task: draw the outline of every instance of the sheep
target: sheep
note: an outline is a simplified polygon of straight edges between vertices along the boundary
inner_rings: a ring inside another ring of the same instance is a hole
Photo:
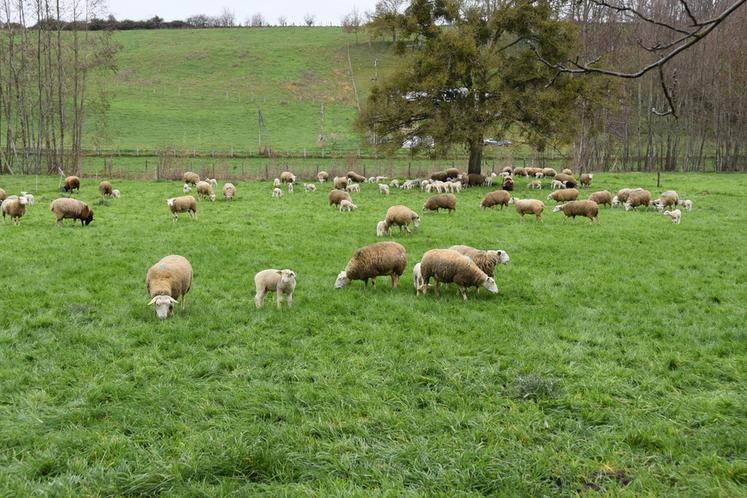
[[[28,203],[28,197],[22,196],[17,198],[8,198],[2,201],[0,208],[2,212],[3,220],[4,223],[6,215],[10,216],[11,223],[15,225],[20,225],[20,218],[26,214],[26,206]]]
[[[293,297],[293,293],[296,286],[296,273],[289,269],[278,270],[276,269],[269,269],[258,272],[255,276],[254,280],[256,292],[255,297],[255,305],[257,309],[261,308],[265,297],[268,292],[275,292],[277,309],[281,309],[282,298],[285,296],[288,308],[292,307]]]
[[[385,219],[385,230],[388,234],[392,225],[398,225],[400,229],[400,234],[404,229],[407,233],[411,233],[409,226],[411,223],[417,229],[420,225],[420,219],[419,215],[406,206],[402,205],[396,205],[389,208],[387,211]]]
[[[186,304],[186,295],[191,288],[193,272],[192,267],[187,259],[178,255],[168,255],[149,268],[146,277],[146,289],[151,299],[148,305],[154,305],[157,318],[164,321],[173,311],[174,305],[178,303],[181,298],[181,308],[184,309]]]
[[[626,211],[642,206],[646,207],[651,205],[651,195],[649,191],[641,189],[637,189],[630,192],[624,205]]]
[[[688,200],[690,199],[686,200],[682,200],[680,203],[687,211],[691,211],[693,207],[693,203],[692,200]]]
[[[412,179],[404,182],[400,187],[401,189],[410,190],[415,187],[419,185],[420,181],[416,179]]]
[[[566,168],[562,170],[562,174],[570,176],[574,175],[573,174],[572,170],[568,168]]]
[[[69,198],[61,198],[53,201],[50,206],[50,210],[56,215],[56,224],[62,227],[64,219],[80,220],[82,226],[88,226],[94,219],[94,214],[87,204],[81,201]]]
[[[440,295],[439,283],[454,283],[459,287],[459,292],[465,301],[467,298],[467,287],[484,287],[492,293],[499,293],[495,280],[484,273],[470,258],[450,249],[434,249],[426,252],[421,261],[421,283],[420,288],[426,295],[431,276],[435,279],[434,291],[437,297]]]
[[[329,178],[329,174],[325,171],[319,171],[317,174],[317,180],[321,183],[325,183]]]
[[[525,214],[535,214],[537,223],[542,221],[542,213],[545,207],[542,201],[535,199],[523,199],[513,198],[512,200],[517,212],[520,216],[520,218],[523,222]]]
[[[424,180],[420,182],[420,185],[421,191],[425,191],[427,186],[431,183],[431,180]]]
[[[449,248],[450,249],[456,251],[470,258],[484,273],[490,277],[495,277],[495,268],[497,264],[507,265],[510,260],[508,253],[502,250],[479,250],[469,246],[463,245],[456,245]]]
[[[597,203],[591,200],[573,200],[575,201],[568,202],[564,204],[560,204],[554,207],[553,212],[558,212],[562,211],[566,217],[572,217],[574,220],[576,216],[584,216],[588,218],[593,222],[595,221],[599,224],[598,211],[598,207]]]
[[[382,183],[389,179],[385,176],[377,176],[375,179],[375,183]]]
[[[462,172],[457,168],[451,167],[452,168],[447,168],[445,171],[446,175],[446,179],[453,178],[451,179],[456,179],[461,177],[462,176]],[[441,180],[444,181],[446,180]]]
[[[484,175],[476,173],[471,173],[467,175],[467,185],[471,187],[474,186],[482,186],[484,183],[486,178]]]
[[[512,177],[505,177],[502,183],[502,189],[506,191],[513,191],[514,189],[514,181]]]
[[[196,173],[188,171],[183,174],[183,179],[184,183],[189,184],[195,185],[200,181],[200,177]]]
[[[598,191],[593,193],[589,195],[588,199],[593,201],[600,205],[605,204],[612,207],[612,197],[610,192],[606,190],[603,191]]]
[[[20,197],[25,197],[28,205],[32,205],[36,202],[35,201],[33,194],[30,194],[24,191],[23,193],[22,191]]]
[[[456,210],[456,197],[452,194],[439,194],[428,198],[423,207],[423,212],[432,211],[438,212],[441,209],[447,209],[450,214]]]
[[[583,187],[590,187],[592,182],[593,176],[594,175],[589,173],[585,173],[580,176],[580,185]]]
[[[548,167],[542,169],[543,176],[546,177],[555,177],[557,174],[556,170],[552,168]]]
[[[623,204],[627,201],[630,194],[633,190],[642,190],[641,188],[637,189],[623,188],[618,191],[615,196],[616,197],[618,198],[619,202]]]
[[[71,194],[74,189],[80,192],[80,178],[76,176],[69,176],[65,178],[63,187],[65,192],[70,192]]]
[[[390,182],[389,186],[392,188],[399,188],[400,184],[399,180],[398,179],[394,179]]]
[[[542,171],[538,171],[540,172],[535,173],[534,177],[538,179],[543,179],[544,177],[544,175]]]
[[[102,197],[103,198],[108,197],[106,196],[111,197],[112,195],[113,188],[111,183],[107,181],[102,181],[99,185],[99,191]]]
[[[508,206],[511,196],[507,191],[501,190],[496,190],[485,195],[480,204],[481,209],[491,208],[499,204],[502,211],[505,206]]]
[[[572,175],[562,174],[556,174],[555,179],[560,181],[564,183],[565,188],[575,188],[578,186],[578,182]]]
[[[347,171],[347,176],[350,180],[358,183],[362,183],[366,181],[365,177],[353,171]]]
[[[400,244],[388,241],[375,243],[358,249],[347,264],[344,270],[339,273],[335,283],[335,288],[339,289],[354,280],[363,280],[365,289],[371,279],[374,286],[377,276],[391,276],[391,286],[395,288],[407,265],[406,249]]]
[[[357,209],[357,205],[346,199],[342,199],[344,200],[341,200],[339,206],[339,210],[340,212],[344,211],[348,211],[349,212],[353,210]]]
[[[379,193],[387,195],[391,194],[390,193],[389,186],[385,184],[379,184],[378,183]]]
[[[574,201],[578,198],[579,192],[576,188],[572,188],[570,189],[565,189],[557,190],[553,192],[547,196],[547,200],[553,200],[557,202],[561,202]]]
[[[376,183],[376,177],[372,176],[367,178],[366,183]]]
[[[537,180],[534,180],[528,184],[528,188],[531,189],[542,189],[542,185],[541,181]]]
[[[357,183],[349,183],[346,189],[349,192],[354,192],[359,193],[360,191],[360,185]]]
[[[564,183],[558,180],[552,180],[550,185],[552,190],[562,189],[565,187]]]
[[[293,193],[294,191],[294,185],[293,183],[289,183],[288,182],[287,187],[289,193]]]
[[[272,192],[272,197],[275,198],[280,198],[283,196],[283,192],[282,191],[279,187],[275,187]]]
[[[522,176],[527,177],[528,175],[526,169],[527,168],[519,167],[513,170],[512,174],[515,176]],[[503,172],[507,172],[505,168]]]
[[[191,196],[183,196],[175,198],[167,199],[167,204],[172,214],[172,221],[175,222],[178,220],[178,214],[180,213],[187,212],[191,218],[196,218],[197,202],[195,198]]]
[[[6,199],[7,195],[7,194],[4,190],[0,188],[0,202],[1,202]]]
[[[329,205],[332,206],[338,206],[342,200],[346,200],[352,202],[352,200],[349,193],[343,190],[336,189],[331,191],[328,195]]]
[[[316,187],[313,183],[309,184],[310,183],[304,183],[304,191],[308,193],[309,192],[316,192]]]
[[[448,177],[446,171],[438,171],[431,174],[430,179],[433,181],[446,181]]]
[[[348,185],[348,181],[347,177],[334,177],[333,181],[335,189],[344,190],[346,189]]]
[[[184,194],[191,192],[191,187],[188,183],[184,183],[182,190]]]
[[[113,189],[112,193],[112,197],[117,199],[121,197],[121,193],[119,189]]]
[[[672,211],[668,210],[664,210],[663,214],[670,217],[672,221],[673,224],[680,224],[681,220],[682,213],[680,209],[676,209]]]
[[[382,220],[377,223],[376,231],[376,235],[377,237],[381,237],[390,233],[389,229],[385,220]]]
[[[280,178],[275,178],[273,181],[273,187],[277,188],[281,186],[282,182],[281,182]]]
[[[226,201],[232,201],[236,194],[236,187],[231,183],[225,183],[223,187],[222,188],[222,192]]]
[[[211,202],[215,201],[216,197],[214,193],[213,188],[209,182],[205,181],[199,181],[196,185],[197,192],[199,197],[203,199],[208,198]]]
[[[503,168],[502,167],[501,173],[504,173],[513,174],[514,170],[511,166],[507,166]]]
[[[213,178],[212,179],[208,179],[208,184],[209,182],[211,186],[214,190],[216,188],[218,183],[217,179]]]
[[[288,171],[283,171],[280,175],[279,179],[280,179],[282,183],[295,183],[297,178],[292,172]]]
[[[654,200],[652,204],[661,212],[666,208],[670,207],[674,207],[679,204],[679,195],[674,191],[666,191],[661,193],[658,199]]]
[[[452,192],[455,192],[460,193],[462,189],[462,185],[461,181],[453,181],[455,182],[451,182],[452,189],[451,187]]]

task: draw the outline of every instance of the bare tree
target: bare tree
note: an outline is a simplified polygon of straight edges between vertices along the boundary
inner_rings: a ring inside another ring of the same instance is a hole
[[[342,27],[345,32],[350,33],[355,33],[356,37],[356,45],[358,42],[358,32],[362,29],[363,20],[356,6],[352,11],[343,17],[342,22]]]
[[[310,27],[314,25],[315,21],[315,15],[311,14],[312,13],[308,13],[304,15],[304,22],[307,27]]]
[[[284,16],[280,16],[277,21],[278,25],[278,26],[285,27],[288,25],[288,22],[286,17]]]
[[[262,27],[267,25],[266,21],[261,13],[255,13],[248,19],[247,24],[248,26],[253,27]]]
[[[236,17],[234,12],[226,7],[224,7],[221,13],[217,18],[217,25],[221,27],[234,27],[236,24]]]

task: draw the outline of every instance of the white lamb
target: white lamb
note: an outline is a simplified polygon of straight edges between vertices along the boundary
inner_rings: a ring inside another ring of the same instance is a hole
[[[275,178],[273,182],[273,186],[276,187],[280,187],[281,183],[281,182],[280,178]]]
[[[191,190],[191,188],[189,184],[185,183],[183,186],[183,193],[189,193]]]
[[[376,231],[376,235],[377,237],[381,237],[386,235],[390,233],[390,231],[385,220],[382,220],[377,223]]]
[[[294,184],[292,183],[288,183],[287,186],[289,194],[294,192]]]
[[[350,183],[347,187],[347,191],[350,192],[354,192],[359,193],[360,191],[360,185],[357,183]]]
[[[390,193],[389,186],[385,184],[378,184],[379,190],[380,193],[382,194],[389,195]]]
[[[280,309],[283,297],[285,296],[288,307],[292,307],[292,298],[296,283],[296,273],[288,269],[281,270],[273,269],[269,269],[258,272],[254,278],[256,291],[255,298],[255,304],[258,309],[263,305],[264,298],[268,292],[276,292],[276,298],[277,308]]]
[[[676,209],[672,211],[667,210],[663,212],[663,214],[670,217],[672,221],[673,224],[680,224],[682,212],[678,209]]]
[[[339,210],[340,212],[344,211],[348,211],[349,212],[353,210],[357,209],[357,205],[346,199],[342,199],[344,200],[341,200],[339,206]]]
[[[283,193],[281,189],[277,187],[273,189],[272,196],[274,198],[281,198],[283,195]]]
[[[399,188],[400,183],[399,180],[395,179],[394,179],[390,182],[389,186],[393,188]]]
[[[684,209],[688,210],[686,211],[691,211],[693,206],[693,204],[692,200],[688,200],[690,199],[686,200],[682,200],[681,203]]]
[[[305,183],[304,186],[305,193],[306,192],[314,192],[316,191],[316,187],[315,184],[309,184]]]

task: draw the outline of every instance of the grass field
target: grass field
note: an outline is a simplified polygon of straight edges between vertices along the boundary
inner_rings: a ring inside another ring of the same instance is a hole
[[[610,495],[743,496],[747,480],[747,377],[745,216],[739,206],[746,202],[747,175],[664,175],[662,189],[675,189],[696,204],[677,227],[657,213],[602,209],[599,226],[546,211],[544,223],[520,222],[514,211],[480,211],[477,206],[486,188],[461,193],[456,214],[425,214],[418,233],[392,237],[407,247],[409,264],[399,288],[392,290],[382,278],[375,289],[363,291],[360,281],[342,290],[332,289],[335,278],[356,248],[375,241],[375,225],[390,204],[403,203],[419,211],[426,193],[397,191],[385,198],[368,186],[357,196],[358,212],[340,214],[326,206],[326,190],[271,199],[269,183],[240,183],[236,202],[199,203],[198,219],[172,223],[164,199],[180,193],[180,182],[114,182],[124,197],[100,205],[94,180],[85,181],[78,197],[93,204],[96,220],[89,226],[56,228],[47,204],[58,195],[56,179],[41,178],[34,205],[19,226],[1,225],[3,290],[0,297],[0,494],[4,496],[238,496],[533,496],[604,492]],[[410,270],[426,250],[458,243],[508,250],[512,263],[497,270],[500,295],[478,294],[463,302],[452,289],[438,301],[433,295],[415,297]],[[196,271],[186,310],[159,324],[148,302],[144,283],[147,267],[171,252],[188,257]],[[253,273],[269,267],[292,268],[299,274],[294,309],[253,308]],[[653,175],[596,175],[594,189],[645,186],[657,194]],[[34,177],[2,177],[0,186],[10,193],[36,189]],[[518,195],[530,196],[521,181]]]

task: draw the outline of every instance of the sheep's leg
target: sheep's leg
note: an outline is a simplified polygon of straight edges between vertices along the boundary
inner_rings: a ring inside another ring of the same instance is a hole
[[[185,294],[181,296],[181,308],[183,311],[186,307],[186,294]]]
[[[262,290],[258,289],[255,296],[255,304],[256,308],[260,308],[262,305],[266,292],[263,288]]]
[[[435,279],[434,290],[436,297],[440,297],[440,284],[438,279]]]
[[[282,309],[281,308],[282,299],[283,295],[282,292],[278,291],[276,293],[276,305],[278,310]]]
[[[391,280],[392,288],[396,288],[398,283],[399,277],[398,275],[394,274],[391,275]]]
[[[292,307],[293,297],[292,293],[286,296],[286,301],[289,308]]]

